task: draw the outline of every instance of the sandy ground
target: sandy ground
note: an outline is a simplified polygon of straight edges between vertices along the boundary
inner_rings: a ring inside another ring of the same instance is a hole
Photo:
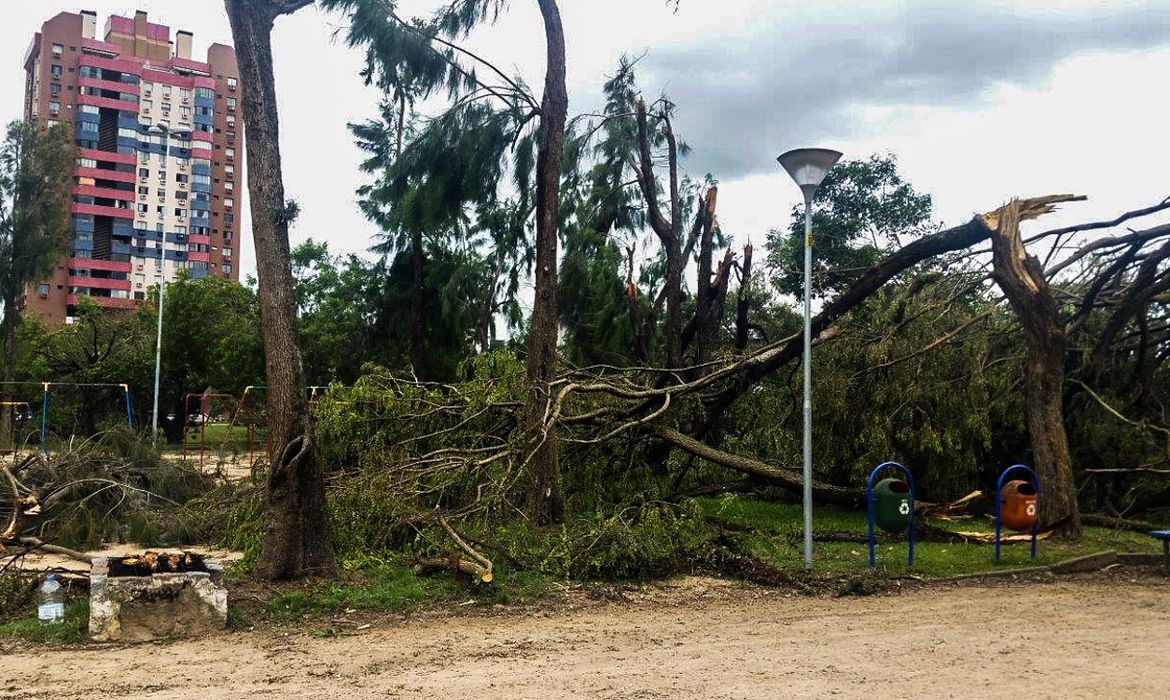
[[[502,610],[487,614],[383,619],[368,629],[326,639],[297,630],[243,632],[179,643],[35,651],[12,649],[0,656],[0,698],[343,698],[493,698],[523,699],[746,698],[1165,698],[1170,696],[1170,672],[1165,643],[1170,632],[1170,580],[1150,576],[1138,580],[1065,580],[1056,583],[944,586],[864,598],[809,598],[703,579],[688,579],[603,602],[582,599],[552,612]]]

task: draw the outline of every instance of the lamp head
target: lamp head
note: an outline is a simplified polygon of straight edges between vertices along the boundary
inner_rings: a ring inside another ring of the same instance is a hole
[[[777,160],[801,189],[805,196],[806,201],[810,201],[829,170],[841,157],[842,153],[831,149],[809,148],[802,148],[788,151],[778,156]]]

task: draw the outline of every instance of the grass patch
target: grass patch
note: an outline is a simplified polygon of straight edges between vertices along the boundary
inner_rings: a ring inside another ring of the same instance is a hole
[[[77,644],[85,641],[88,628],[89,607],[87,598],[82,598],[66,604],[64,621],[56,624],[41,624],[36,615],[35,610],[28,616],[0,623],[0,637],[32,643],[43,644]]]
[[[491,585],[476,585],[453,579],[448,575],[419,576],[405,563],[368,557],[359,562],[347,564],[345,572],[335,579],[308,583],[296,590],[287,590],[276,595],[262,605],[262,612],[277,622],[288,623],[348,610],[378,612],[408,612],[424,607],[438,607],[473,600],[475,605],[522,604],[537,600],[547,595],[552,585],[551,578],[532,572],[497,569],[495,579]]]
[[[916,542],[915,567],[907,568],[907,543],[877,544],[877,571],[889,575],[914,574],[934,578],[985,571],[1054,564],[1069,558],[1105,551],[1157,553],[1157,544],[1144,534],[1086,526],[1083,538],[1075,544],[1055,537],[1039,541],[1036,560],[1030,559],[1028,543],[1003,544],[1001,562],[995,563],[993,544]],[[737,528],[735,536],[747,552],[767,563],[787,571],[801,571],[803,567],[802,511],[799,504],[767,502],[733,496],[695,499],[704,513]],[[868,571],[868,545],[863,542],[815,542],[814,547],[814,572],[824,576],[854,575]],[[845,532],[865,535],[867,528],[866,512],[819,505],[814,511],[814,532]],[[930,522],[940,528],[970,532],[994,532],[989,518],[973,517],[965,520]]]

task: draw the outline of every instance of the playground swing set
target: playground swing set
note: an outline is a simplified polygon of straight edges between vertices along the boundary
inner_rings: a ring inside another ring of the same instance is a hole
[[[194,433],[199,437],[193,444],[185,431],[181,454],[185,459],[189,449],[199,455],[199,465],[203,466],[206,453],[210,450],[207,443],[207,426],[217,418],[226,417],[222,437],[217,448],[220,454],[233,453],[246,455],[248,465],[253,465],[255,452],[262,442],[262,430],[265,425],[265,416],[262,404],[255,404],[257,393],[266,390],[266,385],[248,385],[237,400],[233,395],[217,393],[191,393],[184,396],[184,408],[187,419],[195,418],[197,424]],[[320,400],[331,387],[327,385],[312,385],[304,388],[311,409],[316,407]],[[244,427],[244,444],[241,448],[236,439],[236,427]],[[230,408],[217,410],[227,400],[235,403]],[[197,400],[198,412],[192,412],[192,400]]]
[[[50,432],[50,411],[55,404],[51,401],[54,388],[69,389],[80,391],[99,389],[118,389],[122,395],[116,400],[120,403],[119,410],[124,406],[127,427],[134,430],[134,420],[133,407],[128,384],[119,383],[49,382],[0,382],[0,386],[29,386],[40,387],[40,405],[39,428],[37,432],[40,451],[45,453]],[[16,429],[18,422],[30,423],[35,417],[32,408],[34,403],[30,401],[4,400],[0,405],[12,408],[13,426],[13,452],[17,451]]]

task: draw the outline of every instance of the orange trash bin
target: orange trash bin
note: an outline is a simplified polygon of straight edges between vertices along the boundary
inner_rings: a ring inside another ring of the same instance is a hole
[[[1028,480],[1014,480],[1004,484],[1001,493],[1001,522],[1004,527],[1016,531],[1030,531],[1037,521],[1037,496],[1035,488]]]

